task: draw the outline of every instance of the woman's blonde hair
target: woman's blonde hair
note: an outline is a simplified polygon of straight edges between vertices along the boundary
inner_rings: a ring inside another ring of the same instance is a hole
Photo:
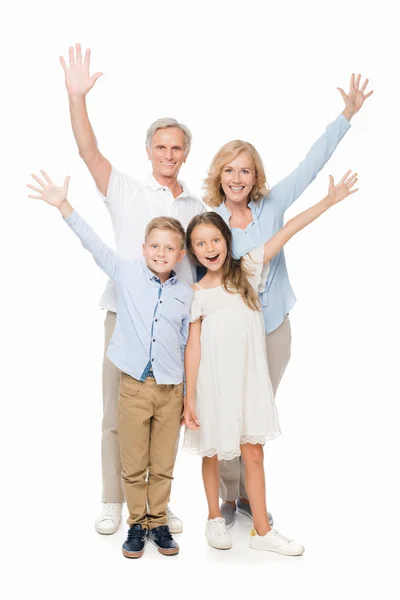
[[[248,279],[252,275],[245,267],[242,259],[235,259],[232,254],[232,235],[230,229],[220,215],[211,211],[193,217],[189,223],[186,233],[186,245],[189,255],[194,259],[197,264],[200,264],[197,259],[192,246],[191,239],[192,234],[196,226],[201,225],[210,225],[215,227],[220,231],[226,242],[227,248],[227,253],[223,268],[221,286],[229,293],[239,293],[247,306],[253,310],[260,310],[261,306],[258,296]]]
[[[222,146],[214,157],[210,166],[204,185],[205,194],[203,198],[204,202],[210,207],[215,208],[225,201],[225,196],[221,184],[221,173],[224,166],[228,164],[243,152],[247,152],[252,158],[254,163],[256,179],[252,190],[249,199],[255,202],[259,201],[269,193],[269,189],[264,168],[261,157],[253,145],[247,142],[240,140],[234,140]]]

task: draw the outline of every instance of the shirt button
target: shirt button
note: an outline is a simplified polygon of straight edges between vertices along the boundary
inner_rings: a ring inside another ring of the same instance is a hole
[[[154,339],[151,341],[155,342],[157,340]]]
[[[155,322],[159,321],[157,320],[159,319],[155,319]]]
[[[163,191],[166,191],[166,188],[163,188]]]
[[[164,301],[160,300],[160,304],[161,303]]]
[[[151,360],[153,363],[154,359],[154,358],[152,358]]]

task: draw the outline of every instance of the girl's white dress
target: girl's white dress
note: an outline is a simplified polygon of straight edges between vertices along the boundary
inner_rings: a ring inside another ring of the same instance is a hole
[[[200,429],[195,431],[185,428],[183,449],[207,457],[217,455],[219,460],[229,460],[241,454],[240,445],[245,443],[262,444],[279,436],[280,428],[268,368],[265,333],[262,312],[249,309],[239,294],[229,294],[221,286],[205,290],[198,285],[199,289],[195,292],[191,312],[191,322],[201,318],[201,356],[196,389],[196,413],[200,423]],[[256,292],[264,290],[270,265],[263,265],[264,246],[260,246],[243,259],[252,274],[250,281]]]

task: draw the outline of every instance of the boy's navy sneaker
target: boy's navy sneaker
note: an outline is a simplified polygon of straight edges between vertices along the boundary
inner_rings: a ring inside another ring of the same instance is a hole
[[[125,557],[130,558],[138,558],[142,556],[144,551],[144,547],[146,539],[146,530],[139,524],[133,524],[129,529],[127,538],[122,547],[122,552]]]
[[[176,555],[179,551],[179,546],[173,538],[167,525],[163,525],[149,530],[147,535],[149,540],[158,547],[158,552],[164,555]]]

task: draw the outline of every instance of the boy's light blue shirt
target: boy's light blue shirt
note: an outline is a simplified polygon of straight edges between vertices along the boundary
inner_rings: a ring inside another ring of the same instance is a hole
[[[177,280],[175,273],[171,272],[171,277],[163,284],[148,268],[144,260],[138,261],[121,259],[114,251],[108,248],[77,212],[74,212],[64,220],[80,239],[83,245],[93,256],[97,264],[116,284],[118,297],[116,326],[107,351],[108,357],[120,370],[143,382],[152,367],[157,384],[180,384],[184,378],[184,351],[188,336],[189,318],[193,292],[190,286]]]
[[[233,245],[232,252],[236,258],[240,258],[270,239],[284,225],[284,213],[314,179],[329,159],[338,144],[350,127],[350,123],[343,115],[339,115],[326,129],[324,133],[313,145],[305,158],[290,175],[271,188],[270,193],[259,202],[250,202],[249,206],[252,212],[253,220],[245,229],[231,228],[233,239]],[[270,270],[264,292],[260,293],[266,333],[274,331],[283,321],[285,317],[295,304],[296,299],[289,280],[285,260],[284,251],[282,250],[270,261]],[[231,215],[224,202],[218,207],[214,209],[224,220],[228,226]]]

